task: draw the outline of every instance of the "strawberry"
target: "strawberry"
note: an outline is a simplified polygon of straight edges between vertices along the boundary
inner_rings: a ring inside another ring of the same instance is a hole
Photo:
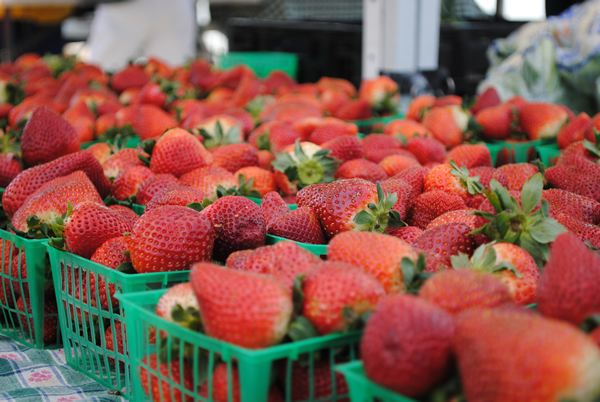
[[[431,135],[427,129],[421,124],[413,120],[406,118],[404,119],[399,119],[393,120],[387,123],[384,128],[384,133],[391,136],[395,136],[405,141],[409,141],[414,138],[425,137],[430,137]]]
[[[111,78],[110,85],[112,89],[119,93],[120,93],[130,88],[141,88],[149,81],[149,77],[146,74],[141,66],[131,64],[113,75]]]
[[[167,205],[184,206],[193,203],[202,203],[205,197],[204,192],[192,187],[181,185],[176,185],[174,186],[170,186],[160,191],[150,200],[146,206],[145,213],[147,213],[153,210]]]
[[[199,313],[198,301],[192,288],[191,283],[188,282],[175,285],[167,290],[160,298],[156,306],[156,315],[168,321],[195,331],[199,331],[201,327]]]
[[[186,131],[178,128],[174,128],[169,130],[159,138],[154,147],[150,163],[150,167],[156,174],[161,173],[170,173],[177,177],[181,177],[184,174],[198,168],[212,164],[213,159],[212,156],[194,136]]]
[[[555,164],[557,165],[564,164],[570,164],[574,157],[576,159],[581,157],[593,162],[597,162],[598,158],[598,153],[596,143],[588,144],[584,141],[579,141],[573,143],[569,145],[562,151],[561,156],[557,160]],[[592,145],[591,147],[588,145]]]
[[[381,301],[367,323],[361,343],[361,352],[366,376],[377,384],[409,397],[421,397],[449,375],[452,365],[452,342],[454,331],[454,320],[450,314],[422,298],[409,295],[396,295]]]
[[[571,121],[562,128],[557,137],[557,143],[560,149],[564,149],[569,145],[575,142],[582,141],[586,138],[586,132],[587,128],[591,126],[592,119],[584,111],[577,116],[575,120]]]
[[[131,263],[131,259],[125,253],[127,250],[127,241],[123,235],[118,237],[114,237],[104,242],[93,254],[89,259],[92,261],[112,269],[117,270],[121,264]],[[116,288],[114,283],[106,283],[103,275],[99,275],[98,283],[96,288],[96,274],[89,272],[90,299],[106,311],[113,311],[119,308],[119,302],[114,296]],[[110,295],[110,302],[107,293],[108,291]]]
[[[470,401],[483,401],[496,402],[508,400],[518,402],[532,401],[577,400],[593,400],[600,391],[600,352],[595,344],[582,332],[570,325],[541,317],[523,310],[502,308],[471,310],[457,321],[454,339],[454,347],[466,399]]]
[[[333,116],[340,119],[345,120],[355,120],[368,119],[373,116],[371,106],[367,100],[361,99],[354,99],[356,100],[351,100],[339,106],[336,110]]]
[[[466,202],[474,196],[483,192],[484,188],[482,184],[478,181],[479,177],[470,177],[468,169],[464,166],[460,168],[452,159],[449,164],[438,165],[431,169],[425,178],[424,188],[425,192],[440,190],[460,197]]]
[[[429,223],[439,216],[447,212],[465,208],[466,206],[463,199],[458,195],[439,190],[426,192],[418,196],[409,212],[407,220],[410,226],[415,226],[424,230]]]
[[[300,207],[306,206],[315,209],[320,205],[321,205],[324,199],[325,191],[327,184],[317,184],[308,186],[299,191],[296,198],[297,200],[297,206]]]
[[[275,159],[274,155],[269,151],[263,150],[259,150],[258,153],[258,166],[266,170],[273,171],[272,161]]]
[[[584,160],[577,164],[560,164],[546,170],[545,176],[548,183],[557,188],[573,193],[600,201],[600,182],[598,179],[600,176],[600,165],[595,164]]]
[[[555,216],[555,219],[569,231],[576,235],[582,242],[589,242],[593,246],[600,249],[600,228],[596,225],[580,221],[565,213],[561,213]]]
[[[380,76],[372,79],[363,79],[359,91],[359,98],[367,100],[373,109],[380,114],[396,114],[400,98],[399,87],[397,83],[389,77],[385,76]]]
[[[211,166],[207,166],[205,167],[201,167],[184,174],[180,178],[181,184],[189,186],[199,190],[211,201],[215,201],[218,197],[217,189],[221,187],[226,190],[236,187],[238,184],[233,174],[222,168]]]
[[[592,224],[596,224],[600,223],[600,203],[590,198],[582,196],[558,189],[543,190],[542,198],[548,202],[549,208],[549,216],[555,216],[564,213],[580,221]]]
[[[392,194],[396,194],[397,201],[392,208],[392,210],[397,211],[402,219],[405,219],[410,208],[413,204],[416,198],[414,194],[414,189],[402,179],[386,179],[380,183],[383,191]],[[390,230],[396,228],[388,228],[387,230],[390,234]]]
[[[108,325],[104,333],[104,343],[106,351],[110,351],[116,356],[124,354],[124,327],[120,321],[114,320],[114,327],[115,331],[113,333],[113,326]],[[124,361],[120,360],[118,366],[122,374],[125,370],[125,365]],[[115,365],[115,359],[112,357],[108,357],[109,364]],[[115,343],[118,346],[115,353]]]
[[[322,149],[328,149],[332,152],[328,155],[333,158],[343,162],[355,159],[361,159],[363,156],[363,150],[362,145],[358,138],[354,135],[343,135],[335,138],[322,144]]]
[[[225,265],[229,268],[240,270],[244,270],[244,266],[248,260],[253,254],[255,250],[240,250],[231,254],[227,259]],[[282,241],[278,243],[283,243]]]
[[[448,149],[460,144],[463,140],[463,133],[467,130],[467,126],[469,118],[468,114],[459,106],[444,106],[442,107],[437,107],[428,111],[423,118],[422,123],[432,134],[434,138],[442,143]]]
[[[374,183],[388,178],[388,176],[382,167],[374,163],[364,159],[356,159],[345,162],[339,166],[337,173],[335,175],[335,179],[363,179]]]
[[[348,95],[352,97],[356,95],[357,91],[353,84],[345,79],[337,78],[325,77],[321,77],[316,84],[317,88],[322,92],[328,89],[335,89],[344,92]]]
[[[474,115],[481,111],[485,109],[490,108],[497,106],[501,104],[501,100],[495,88],[493,87],[488,87],[485,91],[478,95],[475,103],[472,107],[470,111]]]
[[[445,162],[448,163],[453,159],[459,167],[463,166],[469,169],[476,167],[493,167],[491,158],[491,154],[489,150],[485,145],[479,144],[465,144],[454,147],[446,157]]]
[[[73,127],[69,122],[46,107],[39,107],[34,110],[29,120],[23,129],[23,133],[21,139],[21,150],[23,161],[29,166],[33,166],[50,162],[62,156],[74,153],[80,150],[80,143],[76,133]]]
[[[234,178],[238,181],[243,178],[249,186],[251,191],[257,191],[259,198],[261,198],[268,193],[277,190],[275,178],[273,173],[256,166],[247,166],[249,167],[244,167],[235,172]]]
[[[206,119],[197,124],[194,128],[194,132],[200,134],[203,138],[203,143],[206,148],[213,148],[219,146],[232,144],[241,142],[243,139],[243,128],[241,122],[229,116],[221,115],[217,115]]]
[[[451,222],[439,225],[424,231],[422,235],[416,239],[413,245],[417,250],[425,252],[431,252],[441,256],[450,261],[450,257],[462,253],[469,255],[473,254],[475,245],[473,237],[469,234],[473,229],[467,224],[460,222]]]
[[[155,175],[147,166],[134,166],[121,171],[118,176],[114,180],[111,193],[114,198],[120,201],[123,201],[127,199],[134,199],[141,184],[149,178]]]
[[[579,326],[587,317],[600,313],[600,295],[597,278],[600,273],[600,257],[579,240],[575,234],[566,233],[557,237],[552,246],[549,260],[545,267],[539,282],[537,295],[539,311],[547,317],[564,320]]]
[[[119,205],[112,205],[108,207],[118,214],[131,224],[133,226],[140,216],[138,215],[129,208],[125,206]]]
[[[511,132],[515,130],[517,123],[517,117],[518,117],[516,108],[511,103],[506,103],[499,105],[484,109],[478,112],[475,117],[475,121],[481,126],[481,137],[488,140],[504,140],[510,137]]]
[[[511,304],[512,300],[508,287],[492,275],[466,269],[459,269],[440,272],[427,280],[420,290],[419,295],[431,303],[447,311],[455,316],[465,311],[475,308],[494,308]]]
[[[231,344],[251,349],[258,349],[268,347],[280,342],[285,334],[292,314],[293,306],[290,292],[273,276],[262,274],[232,270],[210,263],[195,263],[190,274],[191,284],[198,300],[203,325],[206,335]],[[244,301],[243,305],[250,305],[254,307],[250,313],[240,304],[240,300]],[[224,292],[228,292],[228,297],[223,297]]]
[[[362,141],[364,153],[368,154],[375,150],[392,149],[399,149],[403,148],[403,143],[399,139],[383,134],[368,134]]]
[[[477,167],[475,168],[469,169],[469,177],[479,177],[479,182],[483,185],[485,189],[489,189],[491,180],[494,179],[500,183],[503,187],[508,188],[508,182],[505,176],[500,170],[490,167]],[[479,194],[472,197],[467,200],[467,206],[474,208],[478,208],[485,202],[489,203],[484,194]],[[490,212],[494,212],[490,204]]]
[[[98,142],[85,149],[84,152],[88,152],[92,154],[98,161],[102,165],[109,159],[112,154],[112,150],[110,145],[102,142]]]
[[[286,214],[290,212],[290,209],[279,194],[279,193],[273,191],[268,193],[264,196],[260,205],[261,210],[265,218],[265,225],[268,231],[270,226],[281,217]]]
[[[389,178],[413,166],[421,164],[414,158],[402,155],[391,155],[384,158],[379,164]]]
[[[213,259],[224,262],[231,253],[238,250],[251,249],[264,245],[266,233],[265,220],[261,210],[254,202],[242,197],[234,196],[225,196],[216,201],[203,210],[202,214],[208,218],[212,223],[215,240],[213,255]]]
[[[199,395],[207,400],[218,402],[241,402],[241,389],[239,376],[239,372],[236,366],[232,364],[230,377],[227,363],[219,363],[215,368],[212,374],[212,385],[213,395],[209,398],[209,383],[205,382],[200,388]],[[269,388],[266,402],[283,402],[284,398],[279,390],[275,385]],[[231,393],[229,390],[231,386]]]
[[[325,238],[318,218],[314,210],[308,207],[300,207],[295,210],[289,212],[272,222],[268,230],[269,234],[303,243],[316,244],[326,244]]]
[[[253,117],[250,113],[243,109],[239,108],[232,109],[228,109],[223,112],[224,115],[231,117],[236,120],[242,124],[243,138],[244,138],[253,130],[255,126],[255,122]]]
[[[388,234],[389,234],[402,240],[409,244],[413,244],[416,239],[423,233],[423,230],[416,227],[410,226],[406,226],[402,227],[388,229]]]
[[[230,172],[233,173],[242,168],[250,166],[259,166],[259,152],[256,148],[249,144],[243,143],[236,144],[224,145],[216,148],[212,151],[213,161],[213,166],[224,168]]]
[[[127,243],[134,269],[139,273],[178,271],[189,269],[194,262],[210,260],[212,254],[214,242],[213,231],[209,220],[202,214],[190,208],[179,206],[167,205],[144,213],[133,227],[131,236],[127,237]]]
[[[0,155],[0,188],[6,188],[23,170],[21,164],[14,153],[5,153]]]
[[[335,124],[325,124],[318,127],[312,132],[308,138],[308,141],[313,143],[317,145],[321,145],[332,140],[341,136],[347,135],[351,135],[355,136],[358,130],[356,125],[350,123],[346,124]]]
[[[456,95],[447,95],[436,98],[435,102],[433,106],[435,108],[454,105],[459,106],[463,104],[463,100],[460,96]]]
[[[414,137],[406,144],[406,150],[412,153],[421,164],[426,164],[432,162],[443,163],[446,156],[446,150],[444,144],[433,138],[423,137]]]
[[[590,337],[596,344],[600,349],[600,330],[598,327],[590,333]]]
[[[291,371],[290,379],[288,383],[291,388],[291,401],[301,401],[310,400],[310,394],[314,399],[323,400],[331,400],[332,393],[332,389],[335,390],[336,400],[340,402],[348,402],[348,398],[343,398],[340,396],[348,394],[348,385],[344,377],[341,373],[332,371],[332,367],[327,360],[316,360],[308,366],[297,360],[293,361],[284,361],[285,364],[279,372],[282,383],[286,384],[288,366]]]
[[[526,132],[530,140],[534,141],[545,138],[556,138],[563,126],[567,123],[569,116],[568,112],[560,105],[538,102],[531,102],[523,105],[518,108],[519,120],[520,127]]]
[[[328,261],[336,261],[349,263],[362,268],[367,272],[376,277],[383,286],[387,293],[398,293],[403,290],[404,286],[403,274],[399,267],[404,257],[413,261],[417,261],[417,253],[409,244],[395,237],[377,233],[357,232],[346,232],[338,235],[331,240],[328,247]]]
[[[413,195],[415,198],[420,195],[423,191],[425,177],[429,171],[429,169],[419,166],[414,166],[399,173],[392,177],[392,179],[400,179],[404,181],[408,184],[413,188]]]
[[[55,296],[49,291],[45,293],[43,303],[44,306],[43,311],[44,316],[42,324],[43,328],[42,338],[45,345],[54,345],[60,342],[58,339],[58,310]],[[29,297],[23,294],[17,301],[16,308],[20,323],[21,328],[26,335],[30,335],[33,340],[36,336],[34,325],[31,304]]]
[[[415,121],[420,122],[426,111],[431,108],[434,104],[436,100],[435,96],[429,95],[419,95],[412,99],[410,103],[406,114],[406,118]]]
[[[357,319],[360,315],[373,311],[381,300],[386,294],[381,284],[371,275],[360,268],[348,263],[331,261],[320,264],[308,272],[303,285],[304,297],[302,314],[313,324],[321,335],[325,335],[346,329],[352,322],[352,318]]]
[[[162,86],[155,82],[148,82],[141,88],[139,97],[136,103],[143,104],[151,104],[156,106],[160,108],[166,108],[168,100],[168,96],[163,89]]]
[[[150,400],[155,401],[191,402],[194,398],[181,392],[183,388],[188,393],[193,393],[194,381],[193,371],[186,365],[180,366],[179,359],[174,359],[169,362],[163,362],[155,353],[148,357],[144,357],[140,365],[140,373],[141,385],[144,391],[150,398]],[[181,378],[183,373],[183,379]]]
[[[139,132],[140,105],[136,104],[132,104],[134,105],[124,107],[117,111],[115,115],[117,122],[117,127],[121,130],[128,132],[132,130],[136,133],[140,133]],[[146,110],[152,110],[150,107]]]
[[[525,182],[535,175],[539,170],[535,165],[527,163],[519,163],[515,164],[510,164],[504,165],[498,168],[498,169],[506,178],[508,182],[508,190],[521,191]]]
[[[139,107],[137,119],[137,128],[134,124],[134,127],[139,135],[139,136],[142,141],[159,137],[168,130],[178,126],[177,121],[170,115],[163,110],[153,105],[143,105]]]
[[[139,205],[145,206],[153,197],[155,195],[162,190],[171,186],[178,185],[179,181],[176,177],[170,174],[160,174],[156,175],[152,175],[142,182],[138,188],[136,195],[136,203]]]
[[[329,115],[333,115],[337,110],[340,106],[348,102],[350,98],[346,93],[340,90],[334,89],[326,89],[321,93],[320,98],[323,108]]]
[[[488,221],[480,216],[478,216],[471,213],[476,209],[469,208],[465,209],[450,211],[441,215],[432,221],[427,225],[426,230],[431,229],[437,226],[448,223],[453,222],[459,222],[464,223],[470,226],[474,230],[480,227]]]
[[[83,172],[78,171],[67,176],[57,178],[46,183],[28,197],[21,207],[17,210],[12,219],[12,225],[18,230],[24,232],[32,231],[28,235],[44,238],[51,234],[55,220],[67,212],[69,208],[68,204],[75,206],[83,202],[87,201],[103,206],[103,202],[91,182]],[[33,214],[37,218],[30,218]]]
[[[122,171],[135,166],[144,166],[144,163],[139,156],[145,157],[149,156],[144,151],[137,149],[126,148],[121,150],[110,156],[106,162],[102,166],[104,174],[108,179],[114,180]]]
[[[269,150],[275,153],[284,151],[285,148],[295,143],[300,137],[300,133],[295,130],[291,124],[284,122],[277,122],[270,126],[268,130],[268,135],[266,139],[269,141],[265,145],[265,139],[258,139],[258,148],[264,150]]]

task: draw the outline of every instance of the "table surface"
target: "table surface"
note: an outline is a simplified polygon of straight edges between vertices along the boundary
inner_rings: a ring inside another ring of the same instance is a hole
[[[0,335],[0,400],[12,402],[73,402],[78,401],[111,402],[127,402],[124,398],[109,395],[106,388],[83,374],[68,366],[65,360],[65,353],[63,349],[49,350],[40,350],[28,347],[9,338]]]

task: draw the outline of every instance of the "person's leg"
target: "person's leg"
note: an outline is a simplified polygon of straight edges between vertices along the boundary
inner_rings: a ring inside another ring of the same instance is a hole
[[[91,62],[96,63],[104,69],[111,70],[119,69],[126,65],[128,61],[140,55],[143,44],[147,38],[150,24],[151,10],[147,0],[133,0],[120,3],[101,4],[97,7],[88,42],[91,53]]]
[[[162,60],[170,65],[181,65],[187,60],[196,56],[196,50],[197,36],[198,32],[195,13],[195,9],[193,0],[152,0],[152,7],[155,14],[155,23],[151,30],[151,33],[143,49],[144,55],[148,57],[154,56]]]

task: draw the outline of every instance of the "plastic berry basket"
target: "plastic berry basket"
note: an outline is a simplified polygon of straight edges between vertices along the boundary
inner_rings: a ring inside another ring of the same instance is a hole
[[[284,401],[292,402],[291,389],[294,385],[291,373],[291,368],[294,361],[301,361],[309,374],[308,398],[303,402],[332,401],[341,401],[349,395],[337,388],[337,379],[333,369],[335,362],[356,360],[362,332],[358,331],[345,334],[334,334],[291,343],[286,343],[259,350],[252,350],[232,345],[182,327],[158,317],[155,313],[156,304],[165,291],[160,290],[150,292],[127,294],[122,294],[118,296],[125,310],[130,346],[131,363],[135,368],[134,382],[136,401],[147,401],[148,397],[144,393],[142,386],[142,368],[148,384],[152,375],[159,383],[170,387],[171,393],[180,392],[196,401],[213,402],[213,383],[211,374],[219,361],[227,364],[228,382],[228,400],[233,401],[231,381],[233,362],[237,363],[240,379],[241,402],[266,402],[272,377],[276,379],[283,387]],[[168,347],[178,344],[178,352],[170,358],[179,362],[180,371],[185,363],[191,369],[193,376],[192,388],[188,389],[172,379],[172,374],[165,376],[153,369],[146,363],[159,349],[159,342]],[[315,364],[319,359],[328,363],[331,369],[333,395],[321,398],[314,398],[315,382],[313,376]],[[206,382],[208,393],[201,394],[198,388]]]
[[[262,202],[262,199],[260,198],[245,196],[244,197],[252,201],[258,205],[260,206]],[[299,207],[295,204],[287,204],[290,209],[290,210],[294,210],[298,208]]]
[[[536,147],[543,145],[549,145],[555,143],[555,139],[543,139],[541,140],[517,142],[519,141],[500,141],[490,140],[491,144],[500,146],[499,150],[496,154],[496,165],[498,166],[511,163],[525,163],[535,159],[536,157]]]
[[[266,78],[272,71],[279,70],[285,72],[294,79],[297,77],[298,63],[298,57],[295,53],[272,52],[230,52],[221,56],[218,63],[218,67],[224,69],[243,64],[253,69],[259,78]]]
[[[273,245],[281,241],[288,241],[293,242],[297,244],[303,248],[318,256],[327,256],[327,245],[315,244],[305,243],[299,242],[285,238],[268,234],[266,235],[265,244],[268,245]]]
[[[348,363],[335,366],[336,371],[341,373],[345,376],[346,380],[349,385],[350,399],[353,402],[372,402],[376,401],[395,402],[416,402],[415,400],[408,398],[376,384],[369,380],[364,373],[363,365],[362,361],[353,361]]]
[[[127,137],[127,141],[125,144],[125,148],[135,148],[139,146],[141,142],[141,141],[140,137],[136,136],[129,136],[131,137]],[[101,140],[93,140],[95,141],[86,142],[81,144],[81,149],[83,150],[88,148],[92,145],[102,142],[103,142],[107,143],[111,141]]]
[[[110,294],[109,287],[113,283],[116,291],[124,294],[166,288],[178,283],[186,282],[189,278],[189,271],[167,272],[144,274],[129,274],[110,269],[86,259],[64,251],[58,250],[46,245],[51,264],[58,307],[59,318],[66,361],[72,367],[110,389],[120,391],[128,400],[134,397],[132,386],[131,369],[128,338],[125,333],[125,321],[122,306],[115,306],[116,301],[107,296],[104,306],[99,296]],[[113,345],[118,345],[116,335],[118,330],[123,340],[123,348],[107,348],[105,332],[110,328],[113,334],[107,337]]]
[[[382,133],[385,125],[391,121],[403,118],[405,116],[401,113],[396,115],[391,116],[377,117],[369,119],[350,121],[357,125],[359,133],[364,133],[363,137],[371,133]]]
[[[140,216],[143,215],[143,214],[145,210],[145,206],[140,205],[136,204],[130,204],[126,202],[116,200],[116,204],[119,205],[125,206],[133,210],[136,214]]]
[[[0,298],[0,333],[28,346],[40,349],[51,349],[61,347],[62,340],[58,323],[58,313],[51,313],[45,314],[45,292],[51,292],[52,280],[50,276],[49,262],[45,244],[46,240],[33,240],[23,238],[4,230],[0,230],[0,234],[2,258],[2,269],[0,273],[2,280],[0,284],[2,296]],[[55,320],[57,328],[55,332],[45,331],[44,324],[45,319]],[[19,303],[19,298],[22,294],[29,297],[28,302]],[[44,332],[48,332],[46,342],[44,342]],[[26,279],[24,276],[26,266]],[[53,292],[49,297],[54,297]]]
[[[554,144],[555,145],[546,145],[538,146],[535,148],[539,156],[541,161],[548,167],[554,166],[557,162],[562,153],[558,146]]]

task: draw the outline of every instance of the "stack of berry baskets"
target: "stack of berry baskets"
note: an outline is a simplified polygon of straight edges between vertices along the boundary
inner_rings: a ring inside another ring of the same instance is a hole
[[[353,361],[358,358],[358,348],[362,332],[354,331],[343,334],[332,334],[254,350],[241,347],[215,339],[168,321],[155,313],[157,303],[165,290],[117,295],[124,308],[128,332],[130,360],[134,371],[134,392],[137,400],[187,400],[208,401],[223,400],[247,402],[265,402],[282,398],[272,384],[277,381],[282,387],[283,401],[342,401],[348,399],[348,389],[342,375],[334,372],[333,367],[338,363]],[[323,383],[327,383],[326,398],[323,394]],[[144,394],[149,387],[153,393],[152,397]]]
[[[110,269],[89,260],[46,245],[51,264],[66,360],[69,365],[110,389],[120,392],[129,399],[136,397],[132,392],[132,374],[129,351],[131,344],[127,342],[127,336],[123,310],[118,300],[114,297],[115,293],[143,292],[152,289],[162,289],[188,280],[189,271],[137,274]]]

